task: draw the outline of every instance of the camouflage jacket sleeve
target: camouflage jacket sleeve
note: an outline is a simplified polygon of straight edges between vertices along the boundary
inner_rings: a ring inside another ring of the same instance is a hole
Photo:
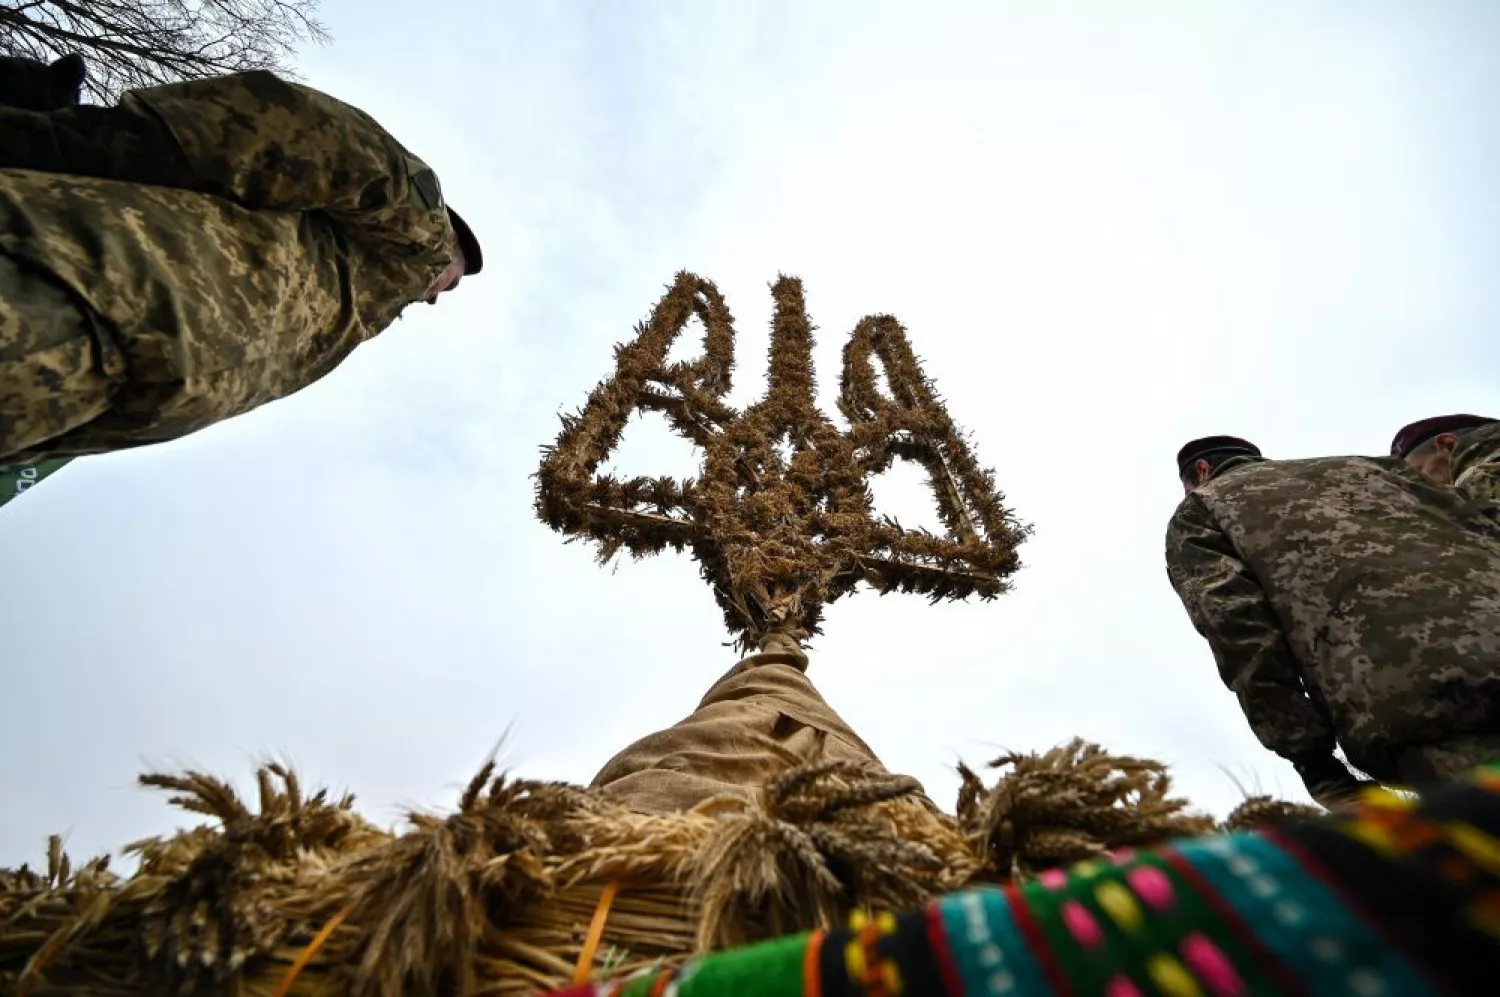
[[[186,189],[224,197],[252,209],[327,213],[354,238],[379,240],[384,251],[448,261],[454,238],[435,173],[366,114],[323,93],[256,71],[131,91],[114,107],[79,106],[41,114],[0,108],[0,167],[67,173]]]
[[[1500,423],[1492,423],[1476,430],[1462,438],[1454,454],[1454,486],[1468,497],[1493,508],[1500,509]]]
[[[1208,641],[1223,681],[1236,695],[1254,733],[1265,747],[1286,759],[1331,756],[1336,742],[1330,723],[1305,692],[1301,671],[1284,636],[1282,628],[1258,580],[1241,559],[1200,498],[1191,495],[1180,505],[1167,530],[1166,555],[1169,578],[1196,629]]]

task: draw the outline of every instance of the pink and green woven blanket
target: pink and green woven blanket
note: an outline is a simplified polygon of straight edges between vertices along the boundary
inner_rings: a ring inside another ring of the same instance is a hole
[[[799,935],[713,955],[662,972],[557,991],[552,997],[1058,997],[1250,997],[1303,994],[1390,997],[1500,994],[1500,764],[1416,801],[1373,789],[1356,811],[1277,829],[1191,840],[1147,853],[1119,855],[1050,874],[1018,888],[972,890],[943,898],[920,910],[855,920],[843,929]]]

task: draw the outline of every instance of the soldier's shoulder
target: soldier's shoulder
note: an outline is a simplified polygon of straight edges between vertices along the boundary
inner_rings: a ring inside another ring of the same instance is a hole
[[[1429,484],[1416,471],[1398,459],[1354,455],[1266,461],[1238,468],[1200,489],[1200,495],[1218,522],[1231,531],[1274,532],[1277,526],[1297,519],[1324,520],[1341,515],[1347,509],[1408,504]]]
[[[1217,524],[1211,506],[1204,500],[1201,489],[1184,496],[1177,505],[1168,521],[1165,532],[1166,545],[1169,551],[1179,546],[1191,535],[1200,533],[1206,528],[1215,528]]]
[[[1495,422],[1480,427],[1462,436],[1455,449],[1454,455],[1455,469],[1460,469],[1473,463],[1489,461],[1500,452],[1500,422]]]
[[[1405,462],[1395,458],[1358,455],[1342,455],[1317,457],[1259,461],[1239,467],[1208,483],[1201,491],[1208,496],[1222,495],[1250,487],[1261,487],[1272,483],[1290,481],[1312,481],[1333,478],[1370,477],[1409,469]]]
[[[1368,471],[1375,470],[1384,470],[1400,466],[1406,466],[1404,461],[1396,458],[1355,454],[1348,454],[1261,462],[1285,473],[1295,475],[1324,474],[1350,470]]]
[[[126,98],[140,101],[154,108],[172,113],[258,112],[275,109],[297,110],[307,105],[309,96],[319,98],[320,109],[326,113],[326,104],[338,105],[336,101],[310,88],[283,78],[268,70],[248,70],[229,74],[168,83],[129,91]]]

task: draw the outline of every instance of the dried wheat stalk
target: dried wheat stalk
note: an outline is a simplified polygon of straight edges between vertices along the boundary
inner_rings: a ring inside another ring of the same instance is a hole
[[[270,765],[258,771],[259,806],[252,808],[225,782],[199,773],[143,777],[142,785],[170,791],[177,806],[208,818],[203,826],[129,845],[140,865],[127,879],[114,875],[103,858],[75,867],[53,837],[44,870],[0,871],[0,994],[136,997],[168,993],[270,997],[290,965],[337,915],[346,915],[298,977],[292,995],[388,997],[417,992],[520,997],[567,983],[605,884],[621,882],[594,971],[625,973],[715,947],[830,923],[859,906],[899,909],[974,883],[999,882],[1128,846],[1140,847],[1223,829],[1173,796],[1163,767],[1076,741],[1049,752],[998,759],[999,778],[988,787],[966,768],[956,819],[933,809],[909,779],[831,764],[791,768],[750,800],[713,800],[692,812],[657,817],[630,813],[566,784],[507,780],[485,765],[449,815],[412,814],[400,834],[376,828],[354,812],[352,797],[304,793],[291,770]],[[1235,825],[1302,817],[1300,809],[1256,797],[1230,818]]]
[[[691,549],[741,649],[759,649],[773,633],[801,643],[818,631],[824,607],[864,582],[881,591],[915,592],[936,600],[1000,595],[1019,564],[1015,549],[1030,531],[1005,510],[991,474],[979,466],[924,375],[900,324],[890,316],[867,317],[857,325],[845,349],[840,409],[852,427],[843,433],[815,407],[811,332],[800,281],[782,276],[771,288],[775,303],[767,395],[742,412],[725,405],[733,364],[733,318],[713,283],[682,272],[629,344],[616,348],[616,373],[595,388],[578,414],[563,417],[563,432],[546,453],[537,476],[537,514],[555,530],[596,543],[602,562],[624,551],[638,558],[668,549]],[[704,453],[701,479],[678,482],[668,477],[620,480],[598,473],[636,411],[657,411]],[[901,458],[925,467],[946,536],[911,531],[874,515],[868,480]],[[670,346],[695,314],[705,325],[703,356],[692,363],[666,364]],[[879,358],[892,395],[878,390],[873,362]]]

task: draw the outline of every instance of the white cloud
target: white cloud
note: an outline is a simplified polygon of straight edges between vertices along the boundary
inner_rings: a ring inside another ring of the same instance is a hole
[[[322,383],[291,399],[172,445],[80,462],[0,512],[0,543],[12,582],[0,610],[10,687],[0,864],[39,857],[46,833],[67,828],[78,852],[94,852],[170,826],[162,802],[129,785],[143,763],[185,760],[238,777],[260,751],[285,752],[314,780],[354,789],[377,817],[404,803],[443,805],[513,721],[506,757],[527,774],[584,780],[628,740],[681,718],[731,661],[715,605],[687,558],[667,557],[606,570],[531,519],[531,474],[561,410],[576,408],[679,267],[717,280],[739,321],[737,400],[761,391],[772,279],[782,270],[805,278],[824,399],[831,412],[843,337],[866,313],[893,312],[1020,515],[1036,525],[1014,593],[992,603],[930,608],[922,600],[861,594],[832,607],[812,660],[815,680],[887,762],[951,799],[953,760],[1048,747],[1076,735],[1171,762],[1193,801],[1223,813],[1244,784],[1301,797],[1293,773],[1257,746],[1165,581],[1160,538],[1178,491],[1168,460],[1188,436],[1236,431],[1283,455],[1380,451],[1399,423],[1442,410],[1498,411],[1490,267],[1500,258],[1491,117],[1496,12],[1476,6],[1182,5],[946,5],[918,15],[910,5],[448,4],[436,23],[428,6],[330,3],[335,45],[308,55],[309,81],[371,111],[431,164],[485,243],[488,269],[437,308],[419,307]],[[621,461],[681,473],[681,451],[633,432]],[[921,500],[911,475],[881,491],[900,512]]]

